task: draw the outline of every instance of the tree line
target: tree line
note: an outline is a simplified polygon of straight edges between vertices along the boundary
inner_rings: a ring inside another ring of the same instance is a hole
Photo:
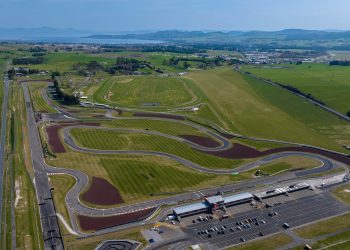
[[[27,58],[14,58],[12,61],[13,64],[16,65],[21,65],[36,64],[40,64],[44,62],[44,58],[42,57],[29,57]]]
[[[80,103],[79,98],[74,95],[70,94],[64,93],[59,86],[59,84],[57,80],[54,80],[53,88],[54,88],[56,94],[56,98],[60,101],[67,105],[76,105]]]

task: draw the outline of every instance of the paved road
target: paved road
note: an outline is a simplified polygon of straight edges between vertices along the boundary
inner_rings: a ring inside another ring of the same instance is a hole
[[[76,128],[89,128],[111,131],[125,131],[131,133],[155,134],[168,137],[168,138],[184,142],[197,149],[201,149],[204,148],[193,143],[178,137],[172,136],[157,132],[141,130],[124,129],[114,128],[106,128],[93,126],[77,125],[72,125],[63,129],[63,133],[66,144],[74,150],[85,153],[104,154],[116,154],[139,155],[151,155],[163,157],[179,162],[183,165],[198,171],[215,174],[230,174],[234,171],[241,172],[248,171],[281,158],[292,156],[300,156],[314,158],[322,163],[321,167],[305,170],[295,171],[296,176],[304,176],[310,174],[321,173],[330,170],[334,167],[335,163],[327,158],[319,155],[301,152],[283,152],[270,155],[252,163],[250,163],[234,169],[209,169],[187,160],[178,156],[163,152],[139,150],[104,150],[89,148],[85,148],[77,145],[70,134],[71,129]],[[232,145],[228,141],[224,147],[213,149],[206,148],[207,151],[216,151],[223,150]],[[224,142],[229,140],[221,138]]]
[[[193,191],[191,192],[156,200],[151,200],[135,204],[120,207],[105,209],[98,209],[89,207],[80,203],[79,199],[79,195],[85,188],[88,184],[88,176],[84,173],[71,169],[56,168],[50,166],[45,163],[40,140],[37,129],[37,125],[35,121],[32,106],[29,95],[27,84],[23,82],[24,95],[27,109],[27,113],[30,145],[35,175],[35,182],[38,200],[40,204],[40,210],[44,232],[46,245],[55,244],[63,247],[60,234],[49,185],[47,174],[51,174],[62,173],[71,175],[75,177],[76,183],[73,187],[67,194],[66,201],[73,229],[77,232],[83,235],[78,226],[74,214],[76,213],[93,216],[103,216],[121,214],[130,211],[140,210],[163,205],[174,205],[180,202],[192,200],[196,200],[200,198],[199,191]],[[249,181],[240,182],[220,187],[211,188],[205,189],[200,191],[201,194],[212,194],[218,191],[228,192],[232,192],[254,187],[260,185],[267,185],[296,178],[296,175],[292,173],[286,173],[279,176],[272,176]],[[165,157],[170,157],[184,164],[190,165],[199,171],[203,171],[224,174],[229,174],[233,170],[210,170],[181,158],[169,154],[158,152],[149,152],[147,153],[161,155]],[[76,150],[81,150],[86,152],[103,153],[128,153],[126,152],[107,151],[98,152],[93,149],[84,149],[76,146],[68,135],[65,142]],[[263,162],[272,161],[277,157],[284,157],[287,155],[280,155],[276,154],[275,156],[270,156]],[[144,154],[148,152],[138,151],[131,151],[130,153],[135,154],[138,152]],[[329,166],[329,162],[324,161],[322,166]],[[318,160],[324,160],[322,156]],[[309,157],[315,157],[310,154]],[[318,171],[325,171],[323,169]]]
[[[67,138],[71,138],[70,133],[71,129],[74,128],[89,129],[109,131],[113,131],[125,133],[133,133],[151,135],[155,135],[165,137],[180,142],[185,143],[192,147],[193,148],[198,150],[212,152],[216,151],[220,151],[228,149],[232,146],[231,142],[227,139],[221,136],[214,133],[210,133],[209,135],[217,139],[221,144],[220,146],[213,148],[209,148],[198,144],[178,136],[171,135],[163,133],[157,131],[136,129],[120,128],[101,127],[84,125],[75,125],[67,127],[66,127],[62,130],[64,130],[64,137]]]
[[[64,249],[63,241],[61,235],[52,196],[47,174],[47,166],[44,162],[44,157],[41,143],[38,132],[28,88],[26,84],[22,83],[27,114],[28,135],[29,139],[31,156],[34,173],[34,179],[38,203],[39,205],[40,219],[43,235],[45,249],[53,249],[57,250]]]
[[[7,118],[8,102],[9,82],[7,75],[4,80],[4,92],[2,108],[1,119],[1,131],[0,152],[0,215],[2,215],[3,199],[3,184],[4,186],[3,177],[4,173],[5,153],[6,132],[6,122]],[[0,240],[1,242],[2,230],[2,221],[0,224]]]

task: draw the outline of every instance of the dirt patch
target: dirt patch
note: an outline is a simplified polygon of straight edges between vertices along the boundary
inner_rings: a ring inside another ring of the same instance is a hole
[[[220,143],[216,141],[211,138],[207,137],[192,135],[180,135],[178,136],[187,140],[197,144],[203,147],[212,148],[216,148],[220,146]]]
[[[142,112],[135,112],[133,115],[136,117],[153,117],[162,118],[178,120],[185,120],[184,116],[179,115],[175,115],[159,113]]]
[[[78,217],[79,224],[82,230],[87,231],[96,231],[108,228],[125,224],[142,220],[146,218],[152,214],[154,211],[155,213],[156,208],[151,208],[143,210],[114,216],[104,217],[92,217],[81,215],[76,216]]]
[[[124,201],[115,186],[114,186],[106,180],[102,178],[94,177],[92,177],[92,182],[89,188],[82,196],[83,200],[92,204],[99,205],[112,205],[124,203]]]
[[[96,126],[100,125],[97,123],[63,123],[59,124],[56,124],[52,126],[47,127],[46,130],[47,135],[48,139],[48,143],[53,153],[62,153],[66,152],[66,151],[62,142],[60,139],[59,134],[59,130],[65,127],[75,125],[81,125]]]
[[[350,165],[350,158],[346,156],[340,154],[327,151],[319,149],[308,147],[288,147],[276,148],[263,151],[259,151],[255,149],[245,145],[236,143],[232,147],[226,150],[220,151],[211,152],[203,151],[202,152],[220,157],[224,158],[237,159],[257,158],[275,153],[290,151],[303,152],[312,153],[322,155],[332,159]]]

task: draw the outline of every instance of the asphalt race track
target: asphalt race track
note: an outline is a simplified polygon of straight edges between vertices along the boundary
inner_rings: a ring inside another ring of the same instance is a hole
[[[88,216],[109,216],[123,214],[132,211],[138,211],[154,207],[158,207],[164,204],[170,205],[192,199],[193,200],[201,198],[197,191],[186,193],[156,200],[151,200],[134,204],[105,209],[100,209],[92,208],[80,203],[79,196],[89,183],[89,179],[86,174],[76,170],[52,167],[45,163],[37,127],[27,85],[27,82],[22,82],[27,112],[28,131],[31,153],[35,175],[35,183],[38,201],[40,206],[41,221],[44,233],[45,247],[50,250],[53,245],[58,249],[62,249],[63,245],[48,181],[48,174],[67,174],[75,177],[76,183],[66,196],[66,203],[74,231],[81,235],[89,235],[81,232],[77,223],[75,215],[78,214]],[[319,167],[314,169],[298,171],[294,173],[285,173],[278,176],[271,176],[243,182],[239,182],[221,187],[217,187],[200,190],[201,194],[211,194],[219,191],[230,192],[254,187],[258,185],[263,185],[276,183],[285,180],[289,180],[312,173],[320,173],[342,165],[323,156],[304,152],[285,152],[273,154],[265,157],[253,163],[251,163],[233,170],[221,169],[208,169],[177,156],[161,152],[127,150],[129,151],[111,150],[103,150],[82,148],[76,145],[70,136],[68,131],[75,126],[73,125],[64,129],[64,141],[74,150],[87,153],[106,154],[149,154],[169,158],[201,172],[220,174],[230,174],[234,171],[246,171],[255,168],[264,163],[272,162],[277,159],[293,155],[311,157],[316,159],[323,164]],[[209,151],[217,151],[229,148],[232,145],[230,141],[218,133],[211,131],[199,125],[180,120],[172,120],[172,121],[191,125],[206,133],[220,141],[220,146],[216,148],[206,148],[183,138],[168,135],[156,132],[148,132],[142,131],[144,133],[151,133],[171,138],[175,140],[180,140],[194,148],[198,148]],[[62,110],[60,107],[53,107],[62,114],[50,117],[54,121],[56,116],[60,122],[62,118],[73,121],[72,114]],[[169,120],[165,118],[153,117],[150,118],[140,117],[127,118],[128,119],[142,119]],[[139,133],[140,131],[128,130],[128,132],[135,132]],[[44,94],[44,99],[49,98]],[[49,100],[49,105],[53,105]]]

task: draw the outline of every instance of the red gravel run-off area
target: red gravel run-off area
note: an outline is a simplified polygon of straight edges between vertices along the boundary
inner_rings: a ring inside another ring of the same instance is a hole
[[[96,177],[92,177],[92,182],[89,188],[82,196],[83,200],[92,204],[99,205],[114,205],[124,203],[124,201],[121,196],[118,190],[111,184],[106,180],[102,178]]]
[[[216,148],[220,146],[220,143],[208,137],[199,136],[193,135],[179,135],[179,137],[180,137],[187,140],[197,144],[203,147],[212,148]]]
[[[59,130],[65,127],[75,125],[81,125],[96,126],[100,125],[97,123],[63,123],[59,124],[56,124],[52,126],[50,126],[46,128],[46,132],[48,137],[48,143],[53,153],[62,153],[66,152],[66,151],[62,142],[60,139],[59,134]]]
[[[156,206],[155,208],[151,208],[143,210],[125,214],[105,217],[91,217],[83,215],[79,215],[77,216],[78,218],[79,224],[82,230],[87,231],[95,231],[104,229],[129,223],[139,221],[144,219],[148,217],[157,210]]]
[[[312,153],[321,155],[346,164],[350,164],[350,158],[346,156],[340,154],[327,151],[319,149],[308,147],[286,147],[270,149],[263,151],[259,151],[255,149],[248,146],[236,143],[232,147],[226,150],[220,151],[216,151],[212,152],[202,151],[202,152],[220,157],[224,158],[237,159],[255,158],[269,155],[275,153],[291,151],[302,152]]]

